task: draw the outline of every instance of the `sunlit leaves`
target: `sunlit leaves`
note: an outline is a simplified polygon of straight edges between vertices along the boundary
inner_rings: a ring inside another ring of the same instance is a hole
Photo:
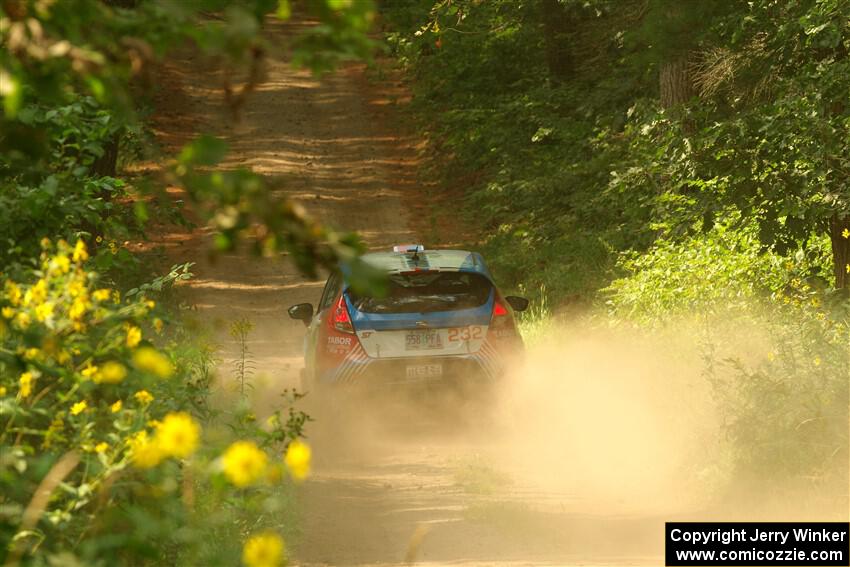
[[[202,135],[197,139],[183,147],[178,157],[178,162],[184,166],[207,166],[216,164],[223,158],[227,150],[227,145],[223,140],[209,135]]]
[[[96,164],[122,132],[139,131],[139,95],[152,80],[152,63],[189,39],[206,54],[221,56],[227,70],[222,92],[235,113],[260,77],[259,71],[268,48],[261,24],[266,14],[275,13],[282,21],[292,17],[292,4],[287,0],[255,0],[239,3],[217,0],[182,2],[151,0],[126,9],[95,0],[69,0],[58,3],[40,3],[35,11],[24,5],[1,16],[0,86],[4,110],[0,125],[0,164],[17,177],[7,193],[17,206],[5,209],[23,225],[34,224],[43,235],[82,227],[103,231],[103,211],[110,209],[116,193],[102,183],[92,184],[87,178],[96,174]],[[258,253],[270,255],[287,249],[301,268],[313,275],[317,264],[332,265],[336,258],[349,258],[357,248],[355,238],[338,236],[308,218],[296,207],[269,196],[267,182],[247,170],[213,174],[197,169],[214,167],[225,157],[226,146],[217,138],[202,136],[179,153],[174,173],[220,232],[215,238],[217,249],[230,250],[243,238],[249,238]],[[376,44],[368,35],[375,10],[372,1],[307,0],[302,8],[320,22],[294,38],[293,63],[324,72],[343,60],[369,57]],[[252,71],[246,85],[238,90],[230,86],[232,70],[244,65],[247,58]],[[7,231],[16,254],[25,254],[27,238]],[[149,216],[148,205],[140,199],[135,206],[135,223],[143,223]],[[150,192],[156,186],[143,181],[135,189]]]
[[[289,0],[278,0],[278,6],[276,12],[277,18],[284,21],[288,20],[291,16],[292,12],[291,7]]]
[[[19,79],[0,67],[0,95],[3,99],[3,106],[6,117],[12,119],[16,117],[21,105],[23,96],[21,83]]]

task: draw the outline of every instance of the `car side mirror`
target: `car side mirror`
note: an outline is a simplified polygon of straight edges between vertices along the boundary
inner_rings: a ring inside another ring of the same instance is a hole
[[[313,317],[313,306],[309,303],[301,303],[289,307],[288,312],[289,316],[293,319],[300,320],[306,325],[308,326]]]
[[[525,298],[517,296],[507,296],[505,299],[510,306],[516,311],[520,312],[524,311],[528,308],[529,304],[529,300]]]

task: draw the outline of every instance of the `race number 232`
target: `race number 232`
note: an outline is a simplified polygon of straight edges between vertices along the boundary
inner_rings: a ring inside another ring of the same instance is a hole
[[[449,329],[448,338],[449,342],[476,340],[480,340],[483,334],[481,326],[470,326],[472,327],[453,328]]]

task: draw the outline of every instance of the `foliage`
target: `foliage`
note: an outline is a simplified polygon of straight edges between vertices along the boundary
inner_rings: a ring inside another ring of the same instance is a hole
[[[0,84],[4,110],[0,123],[0,167],[5,175],[0,187],[0,199],[9,204],[9,230],[0,231],[0,242],[7,242],[12,260],[22,260],[38,251],[32,244],[42,237],[101,236],[114,240],[125,240],[129,228],[138,228],[150,215],[147,202],[137,199],[133,208],[116,206],[128,193],[123,183],[101,173],[98,160],[111,157],[114,165],[122,133],[140,131],[139,109],[144,106],[144,93],[154,80],[154,64],[174,48],[190,41],[207,54],[221,56],[230,68],[247,65],[250,70],[247,82],[234,89],[232,76],[226,77],[222,88],[235,113],[256,85],[266,43],[261,33],[263,17],[274,12],[279,19],[289,19],[292,8],[288,0],[255,0],[237,3],[215,0],[180,2],[149,0],[129,3],[129,9],[93,0],[71,0],[58,3],[11,0],[0,7],[0,37],[7,48],[0,52]],[[183,150],[177,172],[169,180],[188,185],[189,193],[222,232],[217,248],[232,249],[238,237],[255,236],[255,250],[270,253],[286,249],[306,273],[315,275],[315,263],[334,266],[340,259],[355,263],[359,246],[354,236],[337,235],[325,229],[287,201],[272,196],[264,179],[246,170],[214,175],[197,173],[195,165],[211,166],[223,159],[225,148],[221,143],[203,137]],[[293,58],[297,63],[322,72],[340,60],[368,57],[375,44],[367,34],[372,15],[371,1],[309,0],[303,6],[322,22],[294,39]],[[162,184],[138,184],[131,193],[156,193]],[[26,226],[39,226],[38,234],[24,234]],[[245,228],[259,222],[252,234]],[[218,11],[222,18],[208,17]]]
[[[820,246],[800,250],[790,259],[761,250],[755,222],[743,229],[735,228],[731,222],[725,225],[718,225],[703,235],[695,235],[683,240],[659,239],[648,253],[624,256],[620,264],[628,275],[613,282],[606,290],[610,297],[608,304],[612,313],[619,318],[648,323],[673,315],[693,313],[710,313],[716,310],[733,310],[745,307],[773,294],[781,294],[787,288],[803,281],[812,289],[826,290],[829,275],[822,272],[828,256],[828,243],[821,239]]]
[[[266,449],[276,453],[300,435],[303,419],[282,423],[278,415],[262,427],[243,419],[238,430],[242,440],[224,451],[231,438],[214,427],[205,403],[208,384],[186,361],[198,359],[187,350],[185,336],[169,334],[155,314],[156,304],[141,293],[123,302],[117,290],[99,286],[97,274],[86,269],[87,251],[81,240],[73,248],[60,240],[54,252],[47,242],[32,284],[6,280],[0,300],[0,415],[4,450],[0,467],[3,501],[0,525],[6,560],[29,558],[37,564],[77,561],[93,565],[149,559],[167,563],[198,564],[235,564],[241,552],[241,541],[262,524],[274,529],[280,523],[266,516],[287,503],[281,494],[283,455],[267,457]],[[295,479],[304,478],[304,458],[291,467]]]
[[[114,202],[127,196],[124,182],[112,177],[91,175],[91,167],[103,153],[103,145],[115,132],[114,121],[108,113],[100,109],[91,97],[83,97],[67,105],[52,107],[36,105],[27,106],[17,114],[20,125],[40,130],[49,142],[44,162],[32,161],[21,150],[26,148],[25,140],[16,140],[14,146],[0,155],[0,168],[18,173],[0,182],[0,233],[0,262],[9,267],[25,263],[27,259],[38,256],[40,240],[45,237],[74,239],[79,234],[85,232],[91,236],[107,234],[114,240],[124,240],[139,226],[132,212],[117,206]]]
[[[791,293],[776,296],[768,304],[752,304],[722,324],[715,321],[706,343],[706,374],[714,389],[734,452],[736,471],[743,487],[757,494],[766,487],[813,486],[822,493],[816,496],[822,500],[814,506],[826,506],[830,496],[845,490],[848,484],[847,456],[848,438],[848,368],[850,364],[850,306],[845,302],[836,302],[803,284]],[[730,344],[733,337],[741,338],[740,329],[756,328],[770,337],[770,351],[743,354],[739,345]]]
[[[740,473],[775,480],[828,478],[846,491],[848,358],[847,305],[840,290],[850,251],[848,172],[850,4],[842,0],[685,3],[668,0],[539,0],[535,1],[413,0],[382,5],[389,27],[388,40],[413,82],[413,109],[428,140],[432,174],[464,194],[470,221],[481,230],[484,250],[499,281],[514,289],[546,289],[539,295],[557,311],[572,301],[595,302],[604,324],[632,324],[645,328],[696,317],[705,333],[705,372],[717,395]],[[681,62],[694,97],[679,106],[662,107],[659,76],[669,63]],[[771,330],[773,359],[753,361],[735,341],[749,328]],[[523,323],[530,338],[546,325],[531,317]]]
[[[607,290],[608,306],[614,321],[647,327],[697,319],[704,362],[703,373],[712,386],[731,447],[739,487],[750,496],[772,486],[813,485],[824,492],[817,498],[827,498],[831,491],[848,485],[846,462],[850,350],[850,303],[827,285],[829,275],[821,272],[830,255],[828,240],[821,238],[817,245],[797,251],[791,259],[761,250],[757,226],[753,221],[745,230],[720,225],[703,235],[695,235],[682,241],[660,240],[646,255],[635,255],[622,261],[630,275],[614,281]]]
[[[624,266],[632,275],[614,281],[608,289],[608,306],[614,321],[646,327],[694,321],[699,330],[704,363],[703,372],[713,389],[731,452],[738,491],[734,498],[759,498],[767,491],[792,486],[813,491],[813,507],[826,506],[834,493],[847,485],[846,453],[850,356],[850,303],[827,285],[829,275],[822,273],[830,253],[828,240],[822,238],[810,248],[798,250],[791,259],[762,251],[755,222],[743,230],[723,225],[680,242],[660,240],[648,254],[624,259]]]
[[[0,3],[0,173],[0,263],[6,284],[0,295],[0,446],[0,543],[0,560],[36,564],[238,564],[267,567],[286,559],[280,532],[291,532],[291,492],[281,478],[286,470],[297,483],[309,473],[310,448],[298,440],[308,417],[292,407],[301,395],[287,392],[280,411],[260,425],[246,404],[220,415],[207,404],[213,357],[173,311],[153,304],[174,282],[192,277],[188,263],[146,283],[151,266],[127,250],[126,241],[142,239],[148,218],[183,220],[162,192],[166,183],[185,186],[198,212],[219,230],[216,249],[233,249],[241,239],[253,238],[255,251],[268,255],[286,250],[305,273],[315,274],[316,266],[350,262],[365,286],[372,276],[357,263],[358,238],[329,231],[293,205],[272,195],[269,182],[248,170],[212,172],[227,152],[223,142],[204,136],[187,145],[161,174],[148,179],[128,178],[120,168],[136,155],[167,162],[146,134],[147,94],[155,89],[157,64],[174,49],[189,46],[222,61],[226,69],[247,68],[244,81],[227,72],[221,89],[235,116],[258,82],[267,44],[261,31],[266,16],[289,20],[293,7],[288,0],[200,0],[189,2],[162,0],[8,0]],[[368,37],[373,8],[371,1],[305,0],[298,6],[320,22],[292,39],[295,62],[320,73],[349,58],[368,59],[376,43]]]
[[[430,136],[435,156],[451,158],[443,172],[448,180],[463,179],[488,241],[497,272],[514,286],[530,275],[532,286],[542,282],[557,296],[590,295],[617,275],[616,258],[620,251],[642,252],[659,236],[678,239],[732,217],[759,224],[759,241],[783,255],[800,247],[814,234],[826,234],[827,220],[846,211],[847,120],[848,4],[837,1],[694,5],[655,0],[647,3],[561,2],[573,25],[561,38],[574,61],[572,76],[552,86],[546,63],[539,2],[436,2],[429,6],[412,2],[384,7],[395,28],[389,39],[416,79],[414,103]],[[660,109],[654,72],[669,58],[690,57],[697,90],[703,95],[684,109]]]
[[[230,336],[237,342],[238,348],[238,355],[233,364],[239,386],[240,395],[244,398],[246,385],[250,387],[250,385],[247,381],[253,374],[255,367],[251,352],[248,347],[248,336],[253,329],[254,325],[248,318],[241,318],[234,321],[230,324],[229,331]]]

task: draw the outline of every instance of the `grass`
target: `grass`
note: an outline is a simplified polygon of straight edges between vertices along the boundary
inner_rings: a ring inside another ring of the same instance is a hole
[[[537,298],[531,301],[527,310],[520,315],[518,325],[520,333],[526,345],[533,345],[538,344],[544,340],[549,334],[554,325],[552,313],[547,296],[545,286],[541,286],[536,294]]]
[[[485,495],[491,495],[508,486],[512,483],[509,476],[497,470],[479,456],[461,460],[454,473],[455,484],[468,494]]]

